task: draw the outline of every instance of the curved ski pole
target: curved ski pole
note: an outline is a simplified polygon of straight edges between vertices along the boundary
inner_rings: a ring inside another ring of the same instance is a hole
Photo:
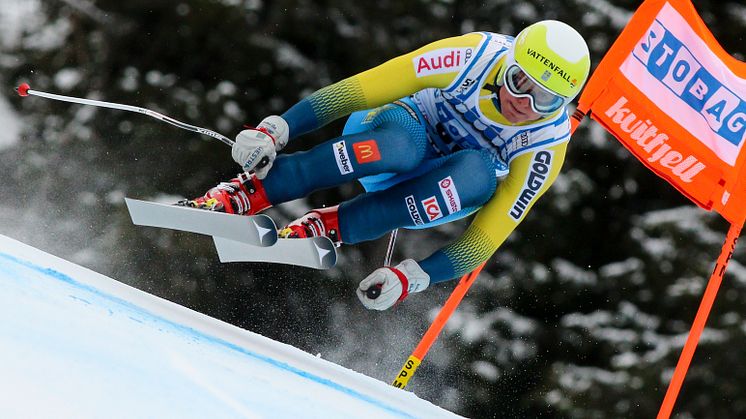
[[[140,107],[110,102],[60,95],[31,89],[28,83],[23,83],[16,88],[18,95],[24,97],[31,95],[59,101],[106,108],[128,111],[143,114],[185,130],[194,132],[212,137],[219,140],[232,148],[234,141],[219,133],[209,129],[188,124],[180,121],[168,116],[152,110]],[[264,157],[256,166],[257,170],[269,164],[269,157]]]
[[[219,140],[227,145],[231,146],[235,143],[230,139],[216,132],[206,128],[199,127],[182,122],[168,116],[152,110],[140,107],[110,102],[101,101],[61,95],[40,91],[30,89],[30,86],[26,82],[15,88],[20,96],[25,97],[31,95],[59,101],[106,108],[115,109],[139,113],[143,114],[186,130],[209,136]]]

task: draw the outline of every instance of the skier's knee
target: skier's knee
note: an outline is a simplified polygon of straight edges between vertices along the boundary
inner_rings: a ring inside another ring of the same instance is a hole
[[[462,185],[467,185],[468,193],[463,196],[465,206],[479,206],[485,203],[493,195],[497,185],[497,181],[494,166],[489,156],[486,152],[479,150],[462,150],[453,155],[449,163],[455,165],[456,169],[454,172],[457,178],[456,182]]]

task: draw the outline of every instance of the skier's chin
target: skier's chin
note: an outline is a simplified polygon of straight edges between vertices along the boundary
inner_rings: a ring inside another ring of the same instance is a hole
[[[528,121],[532,118],[530,117],[532,116],[524,114],[517,110],[511,101],[507,101],[504,107],[504,111],[503,116],[511,123],[516,124]]]

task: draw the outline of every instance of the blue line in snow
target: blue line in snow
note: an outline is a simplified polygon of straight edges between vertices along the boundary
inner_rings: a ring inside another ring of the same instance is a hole
[[[409,418],[416,418],[408,413],[387,405],[380,401],[330,380],[313,374],[275,359],[250,351],[240,346],[206,334],[194,329],[158,316],[128,301],[103,292],[89,285],[81,283],[67,275],[50,268],[45,268],[5,253],[0,253],[0,257],[9,261],[40,273],[48,277],[65,282],[75,287],[89,292],[134,311],[156,319],[178,330],[201,338],[207,341],[221,345],[297,375],[304,378],[342,392],[395,414]]]

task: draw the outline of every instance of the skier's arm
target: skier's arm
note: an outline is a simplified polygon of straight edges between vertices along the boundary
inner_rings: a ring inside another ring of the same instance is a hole
[[[533,205],[551,185],[558,175],[565,157],[567,142],[546,149],[527,153],[517,157],[511,162],[509,175],[502,181],[493,197],[480,209],[472,223],[461,238],[430,256],[420,263],[421,267],[430,277],[430,282],[434,283],[457,278],[473,270],[490,257],[524,218]]]
[[[445,56],[447,49],[460,48],[473,48],[481,42],[482,36],[478,32],[441,40],[431,43],[417,50],[392,59],[378,66],[318,90],[291,107],[282,117],[288,122],[291,139],[316,129],[332,121],[356,111],[377,107],[409,95],[426,88],[443,88],[449,85],[466,62],[466,51],[458,51],[459,56],[454,55],[451,60],[458,59],[461,66],[454,64],[435,72],[424,71],[420,57],[429,53],[436,57],[439,49]]]

